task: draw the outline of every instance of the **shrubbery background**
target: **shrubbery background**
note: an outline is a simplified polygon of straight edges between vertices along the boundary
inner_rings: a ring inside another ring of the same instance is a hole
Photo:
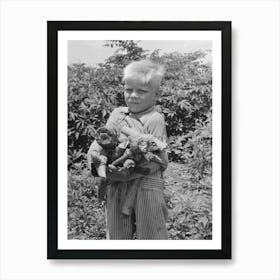
[[[162,84],[160,97],[158,101],[158,109],[165,117],[169,139],[169,155],[170,163],[168,169],[165,173],[165,196],[169,211],[168,229],[170,239],[212,239],[212,233],[212,73],[212,65],[205,62],[206,51],[197,51],[183,54],[175,52],[160,55],[159,50],[149,51],[140,47],[136,41],[108,41],[104,47],[117,47],[117,51],[98,66],[92,67],[82,63],[68,65],[68,213],[68,239],[106,239],[106,226],[103,206],[98,201],[96,197],[97,188],[94,179],[89,173],[86,163],[86,153],[94,137],[96,129],[105,123],[114,108],[125,105],[123,98],[122,70],[131,61],[147,58],[165,65],[166,73]]]

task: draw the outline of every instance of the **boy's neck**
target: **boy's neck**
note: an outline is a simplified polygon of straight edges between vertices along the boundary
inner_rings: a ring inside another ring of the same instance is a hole
[[[153,104],[153,105],[143,111],[135,113],[131,112],[130,113],[136,116],[140,116],[148,113],[154,110],[155,108],[155,104]]]

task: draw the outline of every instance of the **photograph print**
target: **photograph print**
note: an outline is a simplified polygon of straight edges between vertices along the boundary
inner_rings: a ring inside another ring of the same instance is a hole
[[[231,258],[231,193],[230,72],[230,22],[127,22],[48,22],[48,258],[190,258]]]

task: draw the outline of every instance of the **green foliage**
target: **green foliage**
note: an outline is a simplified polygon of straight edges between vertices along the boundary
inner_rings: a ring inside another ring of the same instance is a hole
[[[104,125],[109,116],[109,114],[117,104],[117,97],[114,93],[114,88],[112,84],[116,83],[115,76],[111,73],[106,73],[105,69],[96,69],[87,67],[83,64],[75,64],[68,67],[68,157],[69,169],[71,169],[73,163],[85,159],[85,154],[94,138],[95,132],[98,127]]]
[[[188,172],[192,175],[192,178],[198,181],[202,179],[207,176],[212,176],[212,122],[211,115],[209,112],[208,118],[204,121],[198,119],[195,126],[195,130],[191,131],[187,134],[188,140],[185,144],[184,151],[184,156],[189,166]]]
[[[199,119],[195,122],[194,130],[190,130],[189,132],[183,135],[176,137],[175,136],[170,138],[169,152],[173,159],[178,162],[183,162],[188,164],[188,171],[190,175],[191,173],[193,179],[199,180],[206,176],[212,175],[212,124],[211,111],[207,115],[207,119],[203,121]]]
[[[97,199],[97,187],[95,184],[94,178],[86,171],[82,173],[70,171],[68,175],[68,239],[105,239],[106,233],[105,229],[106,229],[104,213],[102,206]]]
[[[110,47],[116,47],[118,48],[113,55],[106,59],[104,64],[100,64],[99,66],[107,68],[114,68],[123,69],[129,62],[137,60],[145,59],[147,56],[147,51],[142,48],[138,46],[137,42],[132,40],[109,40],[111,41],[107,41],[107,43],[103,46]]]
[[[211,176],[206,176],[202,179],[198,181],[196,180],[192,180],[192,175],[188,171],[190,165],[186,164],[170,163],[168,168],[164,175],[165,187],[164,193],[169,211],[167,226],[169,235],[169,239],[175,240],[184,239],[212,239],[212,184]]]

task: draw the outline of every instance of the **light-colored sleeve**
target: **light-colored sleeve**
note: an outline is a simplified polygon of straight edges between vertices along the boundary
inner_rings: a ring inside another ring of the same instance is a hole
[[[106,123],[106,127],[110,129],[114,129],[118,130],[119,128],[119,121],[121,108],[118,108],[114,109],[110,115],[110,116]]]
[[[151,134],[157,138],[161,141],[167,143],[168,141],[166,129],[165,120],[162,114],[158,113],[156,113],[152,115],[152,116],[147,122],[145,126],[148,133]]]
[[[146,125],[146,129],[147,133],[151,134],[158,139],[163,142],[167,144],[168,144],[168,140],[167,135],[165,121],[163,115],[159,113],[155,113],[147,122]],[[161,166],[164,171],[167,168],[168,164],[168,155],[166,151],[162,151],[160,154],[160,156],[162,160]]]

